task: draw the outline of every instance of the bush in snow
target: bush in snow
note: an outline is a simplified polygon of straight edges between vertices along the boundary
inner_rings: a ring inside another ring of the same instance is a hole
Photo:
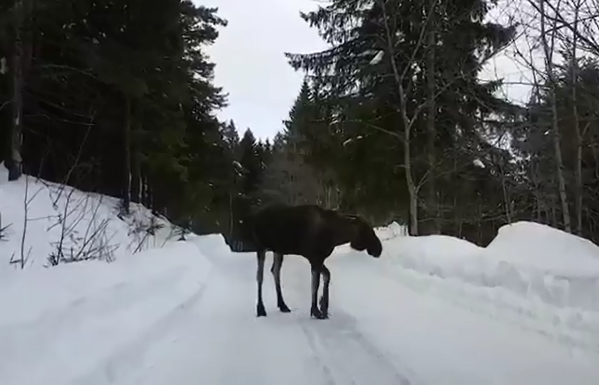
[[[6,241],[8,238],[8,231],[7,231],[10,226],[10,224],[6,225],[3,225],[2,220],[2,216],[0,212],[0,241]]]

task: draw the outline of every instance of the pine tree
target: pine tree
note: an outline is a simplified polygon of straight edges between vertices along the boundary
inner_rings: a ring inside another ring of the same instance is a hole
[[[201,222],[211,227],[227,216],[218,205],[230,182],[226,175],[234,168],[228,156],[230,148],[214,111],[226,104],[222,90],[213,84],[213,65],[207,59],[203,48],[218,38],[217,28],[227,25],[216,14],[216,10],[194,5],[191,1],[166,0],[151,8],[139,0],[115,2],[83,0],[54,0],[49,3],[33,2],[31,18],[36,23],[31,32],[31,70],[23,73],[26,96],[22,108],[24,125],[22,148],[24,170],[45,179],[121,198],[126,211],[130,201],[137,201],[182,223]],[[12,100],[8,77],[0,73],[0,107]],[[0,30],[0,46],[4,49],[12,44],[11,26],[2,23]],[[10,124],[9,107],[0,109],[0,122]],[[7,138],[2,137],[2,156],[6,156]]]
[[[337,0],[301,16],[333,46],[321,52],[308,54],[287,54],[292,67],[307,71],[315,87],[321,89],[330,120],[348,153],[345,162],[337,162],[347,206],[366,211],[391,211],[412,216],[417,211],[423,213],[413,226],[422,224],[425,233],[437,232],[435,223],[441,223],[443,218],[455,217],[452,208],[455,199],[460,199],[444,192],[453,190],[444,182],[451,179],[445,176],[463,174],[477,155],[463,153],[462,148],[479,148],[484,141],[482,120],[491,113],[508,113],[510,105],[492,96],[500,81],[483,84],[476,78],[482,64],[513,37],[514,28],[480,23],[489,8],[484,1],[465,3],[456,1],[433,7],[428,2]],[[422,199],[422,186],[430,186],[426,200]],[[371,201],[388,207],[372,207]],[[432,94],[435,108],[429,108]],[[407,204],[406,196],[417,205]],[[429,39],[422,43],[422,33]]]

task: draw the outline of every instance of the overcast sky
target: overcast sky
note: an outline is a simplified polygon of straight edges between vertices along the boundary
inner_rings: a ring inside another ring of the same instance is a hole
[[[317,4],[314,0],[194,0],[198,4],[219,8],[218,15],[228,21],[228,25],[220,30],[220,35],[215,44],[208,49],[212,61],[216,63],[215,74],[215,84],[223,87],[228,96],[229,106],[219,112],[219,117],[223,120],[233,119],[242,134],[248,126],[258,138],[272,138],[282,127],[282,120],[286,118],[301,85],[303,74],[292,69],[284,56],[284,52],[308,53],[325,48],[325,44],[317,34],[316,30],[311,28],[299,16],[300,10],[305,11],[316,8]],[[520,82],[528,80],[522,70],[505,54],[491,61],[481,76],[487,79],[502,77],[509,82]],[[530,87],[512,85],[503,89],[509,99],[522,101],[526,99]],[[494,13],[501,15],[502,9],[496,9]]]
[[[290,108],[299,91],[303,74],[295,71],[287,62],[283,52],[295,52],[299,53],[316,51],[326,47],[314,29],[312,29],[299,17],[299,12],[316,8],[316,3],[310,0],[194,0],[198,4],[219,8],[218,15],[228,21],[228,25],[220,30],[220,36],[214,45],[208,51],[212,61],[216,63],[215,72],[215,83],[228,93],[229,106],[218,114],[221,119],[233,119],[241,133],[248,127],[260,138],[273,137],[282,127],[282,120],[286,118]]]

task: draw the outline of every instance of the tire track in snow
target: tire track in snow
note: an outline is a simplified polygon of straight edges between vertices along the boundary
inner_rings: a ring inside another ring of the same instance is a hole
[[[359,329],[359,322],[352,316],[341,309],[335,307],[338,302],[335,299],[333,284],[331,284],[331,303],[334,309],[329,311],[330,318],[326,320],[317,320],[308,318],[309,313],[300,311],[297,315],[299,325],[315,355],[322,364],[323,371],[330,379],[329,384],[372,384],[415,385],[420,383],[415,373],[407,368],[400,368],[389,358],[389,354],[385,352],[362,334]],[[296,261],[290,261],[286,265],[288,272],[284,274],[283,281],[284,288],[293,289],[294,303],[300,295],[309,303],[310,283],[309,267],[302,269]],[[298,257],[292,256],[289,259]]]
[[[94,368],[69,383],[73,385],[87,385],[121,383],[128,384],[132,382],[126,379],[130,379],[137,369],[143,366],[147,356],[151,352],[151,348],[164,339],[169,332],[188,321],[189,315],[196,306],[200,303],[209,284],[213,277],[213,266],[208,258],[200,270],[193,269],[189,271],[186,266],[177,266],[180,274],[160,291],[163,299],[170,302],[178,284],[186,286],[190,283],[195,284],[195,289],[189,294],[185,296],[183,301],[171,305],[168,311],[149,325],[152,325],[142,333],[115,350]],[[194,243],[198,250],[198,258],[205,258],[200,248]],[[182,282],[183,275],[188,275],[191,282]]]
[[[0,327],[0,345],[4,351],[9,352],[13,360],[22,355],[24,361],[35,359],[29,349],[29,341],[35,341],[35,346],[42,347],[35,350],[35,356],[44,357],[56,342],[87,327],[98,318],[105,318],[113,314],[126,310],[135,304],[152,296],[151,288],[164,286],[178,279],[184,272],[181,268],[172,271],[164,272],[158,277],[148,281],[130,282],[121,282],[104,291],[85,298],[80,298],[58,309],[45,312],[35,320],[21,324],[12,324]],[[0,360],[0,373],[5,363]]]
[[[408,377],[404,374],[407,370],[399,370],[396,366],[383,352],[360,333],[353,324],[355,319],[343,311],[337,310],[328,321],[300,320],[300,325],[310,345],[318,358],[322,361],[325,368],[331,379],[331,384],[362,384],[371,383],[382,384],[413,385],[417,383],[413,378],[413,374]],[[315,324],[320,321],[322,325]]]
[[[144,361],[145,355],[153,344],[160,339],[170,330],[185,319],[192,308],[199,303],[207,286],[207,282],[202,282],[194,292],[182,302],[169,311],[149,328],[133,340],[130,341],[108,357],[98,366],[84,375],[70,382],[71,385],[89,385],[113,383],[117,381],[124,384],[123,379],[135,368],[139,366]]]
[[[333,381],[324,374],[321,362],[310,347],[294,315],[282,315],[272,311],[267,318],[257,318],[252,314],[255,289],[255,258],[237,255],[229,255],[214,261],[213,273],[201,301],[191,309],[181,322],[176,324],[156,343],[147,350],[146,358],[137,371],[126,378],[121,377],[117,384],[163,384],[169,382],[180,384],[262,384],[266,385],[289,384],[334,385]]]
[[[113,312],[121,308],[126,307],[142,298],[145,295],[149,295],[147,291],[141,290],[148,286],[153,286],[160,283],[165,280],[173,280],[167,274],[182,274],[182,271],[176,272],[172,271],[169,273],[161,272],[150,278],[144,277],[136,277],[138,280],[130,280],[117,282],[105,287],[101,287],[87,295],[80,295],[67,302],[60,305],[43,311],[32,319],[26,320],[17,320],[17,323],[11,322],[0,324],[0,335],[3,329],[9,331],[24,328],[34,328],[42,324],[52,323],[71,315],[73,312],[85,314],[88,306],[97,307],[98,302],[102,305],[95,313]],[[119,301],[113,301],[114,297],[118,294]]]

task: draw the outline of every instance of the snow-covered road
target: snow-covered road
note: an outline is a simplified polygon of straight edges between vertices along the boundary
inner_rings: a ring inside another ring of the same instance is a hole
[[[250,254],[207,254],[214,267],[206,283],[192,296],[163,333],[121,358],[115,357],[113,361],[75,382],[81,384],[117,383],[122,384],[274,384],[462,384],[597,384],[599,379],[599,357],[556,342],[543,335],[456,305],[435,295],[429,286],[435,283],[410,278],[410,274],[399,275],[386,264],[359,253],[333,256],[328,263],[332,273],[331,318],[323,321],[309,319],[309,266],[299,257],[287,257],[283,269],[283,290],[292,313],[283,314],[276,310],[272,278],[265,282],[265,301],[268,313],[266,318],[255,318],[255,258]]]
[[[30,177],[28,185],[23,181],[0,184],[0,209],[7,231],[0,245],[0,385],[200,384],[204,385],[383,384],[527,384],[599,384],[599,247],[589,241],[539,223],[519,222],[500,227],[494,240],[484,248],[447,235],[410,237],[405,227],[395,222],[377,229],[385,248],[380,260],[340,247],[327,263],[332,273],[330,320],[309,319],[310,275],[308,264],[301,257],[288,256],[283,267],[283,290],[292,314],[278,312],[272,279],[268,273],[264,288],[268,317],[256,318],[256,260],[253,254],[231,254],[221,235],[189,236],[189,242],[176,242],[178,230],[164,218],[158,218],[141,205],[132,204],[132,215],[123,219],[117,216],[118,199],[73,190],[62,195],[62,187]],[[48,258],[64,240],[64,250],[112,249],[115,262],[91,260],[45,268]],[[31,256],[24,270],[10,261],[25,251]],[[22,201],[25,191],[31,191],[35,198],[25,216]],[[75,214],[61,226],[56,225],[71,203]],[[85,237],[107,224],[96,244]],[[27,222],[27,239],[20,235]]]

